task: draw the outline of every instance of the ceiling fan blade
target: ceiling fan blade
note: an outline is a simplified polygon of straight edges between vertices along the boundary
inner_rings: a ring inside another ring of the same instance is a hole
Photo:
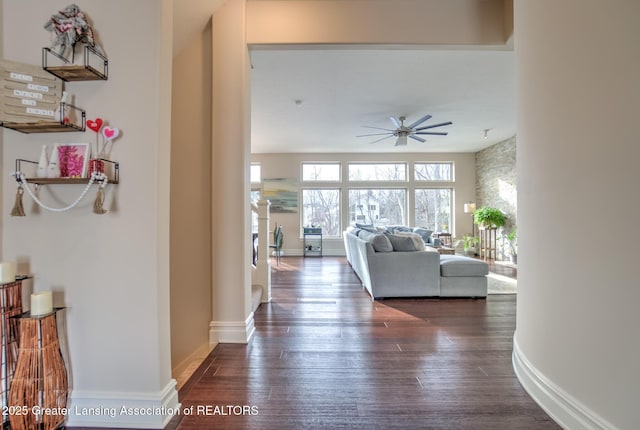
[[[368,134],[358,135],[355,137],[362,137],[373,136],[384,135],[388,135],[390,136],[394,134],[392,133],[387,132],[383,133],[376,133]]]
[[[401,123],[399,119],[395,117],[391,116],[390,119],[393,123],[396,128],[400,128],[401,127]]]
[[[428,129],[443,126],[450,125],[453,123],[450,121],[446,122],[445,122],[432,125],[428,126],[420,127],[421,128],[416,128],[415,131],[419,131]]]
[[[415,135],[436,135],[445,136],[449,134],[446,132],[416,132]]]
[[[417,135],[409,134],[408,137],[420,142],[424,143],[426,140],[420,137],[415,136]]]
[[[411,129],[426,121],[432,117],[431,115],[427,114],[410,125],[406,126]]]
[[[361,127],[368,128],[381,130],[390,131],[388,132],[392,132],[395,130],[391,129],[384,128],[372,126],[363,126]]]
[[[386,136],[371,142],[368,143],[373,144],[374,144],[393,136],[391,133],[390,135]]]

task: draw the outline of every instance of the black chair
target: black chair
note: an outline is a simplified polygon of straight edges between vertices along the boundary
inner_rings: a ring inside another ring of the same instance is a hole
[[[279,267],[280,257],[280,252],[282,245],[283,236],[282,229],[282,225],[280,225],[276,228],[275,237],[275,243],[269,245],[269,248],[275,250],[275,252],[277,264]]]

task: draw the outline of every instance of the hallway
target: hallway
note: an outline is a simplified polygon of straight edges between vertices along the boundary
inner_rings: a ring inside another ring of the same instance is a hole
[[[398,299],[372,302],[343,257],[310,258],[286,257],[273,272],[273,301],[260,307],[255,314],[256,334],[249,345],[219,344],[179,392],[183,409],[193,413],[173,420],[168,428],[184,430],[208,428],[248,429],[419,429],[555,429],[559,428],[522,389],[513,372],[511,362],[512,340],[515,324],[515,295],[493,295],[484,300],[458,299]]]

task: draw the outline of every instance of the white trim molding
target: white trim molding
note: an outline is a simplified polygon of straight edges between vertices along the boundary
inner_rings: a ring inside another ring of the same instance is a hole
[[[178,395],[175,378],[171,380],[161,392],[153,393],[117,392],[94,392],[73,390],[70,396],[70,401],[68,406],[67,427],[98,427],[121,428],[163,429],[175,415],[180,415],[181,405],[178,401]]]
[[[249,342],[255,332],[254,319],[254,315],[252,311],[245,321],[213,321],[210,323],[209,338],[210,345],[216,345],[219,343],[240,343],[245,344]]]
[[[581,403],[551,381],[542,373],[532,365],[519,347],[516,334],[514,335],[512,361],[516,377],[527,392],[553,420],[565,429],[578,430],[617,430],[617,428]]]

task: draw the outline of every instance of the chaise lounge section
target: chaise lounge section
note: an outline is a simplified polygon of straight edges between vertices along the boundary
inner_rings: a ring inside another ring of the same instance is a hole
[[[424,246],[424,242],[417,243],[417,238],[406,234],[402,235],[388,234],[350,227],[344,233],[345,248],[348,261],[373,299],[407,297],[486,297],[488,266],[485,262],[467,257],[452,255],[440,255],[435,248]]]

